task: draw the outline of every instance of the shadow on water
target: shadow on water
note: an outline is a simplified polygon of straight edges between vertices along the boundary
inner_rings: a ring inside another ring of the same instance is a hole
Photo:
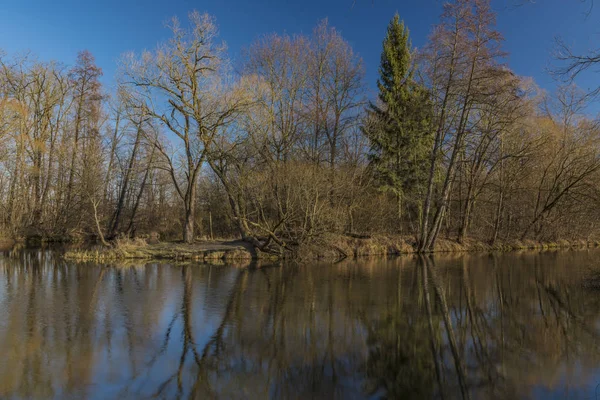
[[[137,398],[339,398],[462,399],[549,398],[592,399],[600,379],[600,293],[586,289],[580,284],[590,269],[600,269],[600,250],[496,255],[469,255],[349,261],[335,264],[236,267],[151,264],[125,267],[110,265],[65,263],[53,250],[18,249],[0,258],[0,398],[132,399]]]

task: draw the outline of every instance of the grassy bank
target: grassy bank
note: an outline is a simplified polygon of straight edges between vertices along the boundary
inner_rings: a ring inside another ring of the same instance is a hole
[[[227,262],[256,259],[274,258],[256,251],[248,243],[240,241],[212,241],[198,242],[191,245],[173,242],[166,242],[148,245],[143,239],[134,240],[118,240],[113,247],[88,250],[71,250],[64,255],[67,260],[107,262],[123,260],[157,260],[213,262],[218,260]],[[372,256],[381,257],[416,253],[416,248],[411,238],[392,236],[355,237],[338,235],[327,235],[318,242],[300,247],[294,257],[302,260],[334,260]],[[580,240],[562,240],[551,242],[541,242],[532,240],[499,242],[493,245],[471,239],[461,243],[442,239],[436,244],[435,253],[468,252],[503,252],[521,250],[537,250],[599,247],[600,242]]]
[[[366,256],[383,256],[407,254],[413,254],[417,251],[415,242],[412,238],[395,236],[374,236],[366,238],[360,238],[337,235],[331,235],[326,237],[319,243],[303,247],[299,252],[299,257],[303,259],[327,259],[354,258]],[[445,239],[439,239],[436,244],[434,253],[477,252],[505,252],[521,250],[538,250],[599,247],[600,241],[574,240],[562,240],[545,242],[541,241],[524,240],[499,241],[492,245],[481,241],[469,239],[462,243]]]
[[[15,241],[14,240],[0,237],[0,251],[8,251],[12,249],[15,243]]]
[[[133,240],[117,240],[113,247],[87,250],[72,250],[65,253],[64,258],[75,261],[91,261],[106,262],[122,260],[161,260],[184,261],[202,261],[211,262],[220,260],[225,261],[248,260],[256,258],[254,250],[247,243],[239,241],[221,242],[200,242],[189,245],[180,243],[168,242],[153,244],[147,244],[144,240],[137,239]]]

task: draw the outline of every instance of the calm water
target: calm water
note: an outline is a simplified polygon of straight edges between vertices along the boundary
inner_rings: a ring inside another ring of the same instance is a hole
[[[355,398],[588,399],[600,398],[600,292],[582,288],[581,281],[592,269],[600,269],[600,251],[567,251],[537,254],[473,255],[429,259],[403,258],[386,261],[363,260],[333,264],[239,268],[219,266],[149,264],[131,267],[67,264],[51,251],[26,250],[0,256],[0,399],[136,399],[141,398],[306,399]]]

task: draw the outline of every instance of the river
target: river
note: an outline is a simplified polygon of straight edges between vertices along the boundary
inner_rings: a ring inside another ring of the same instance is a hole
[[[590,250],[493,254],[456,254],[429,258],[403,257],[387,260],[367,259],[330,263],[251,266],[244,268],[216,265],[174,265],[153,263],[129,266],[69,263],[62,260],[57,250],[25,249],[0,254],[0,399],[120,399],[158,398],[237,399],[352,399],[375,398],[428,399],[600,399],[600,291],[581,285],[593,270],[600,270],[600,250]]]

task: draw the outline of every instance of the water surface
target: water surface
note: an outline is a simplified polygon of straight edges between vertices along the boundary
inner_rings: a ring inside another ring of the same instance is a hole
[[[128,266],[65,263],[54,251],[34,249],[0,254],[0,399],[136,399],[140,398],[315,399],[411,398],[418,399],[595,399],[600,378],[600,292],[584,288],[581,281],[592,271],[600,269],[600,250],[492,255],[458,255],[426,259],[408,257],[389,260],[363,260],[329,264],[269,266],[238,268],[224,266],[152,264]]]

